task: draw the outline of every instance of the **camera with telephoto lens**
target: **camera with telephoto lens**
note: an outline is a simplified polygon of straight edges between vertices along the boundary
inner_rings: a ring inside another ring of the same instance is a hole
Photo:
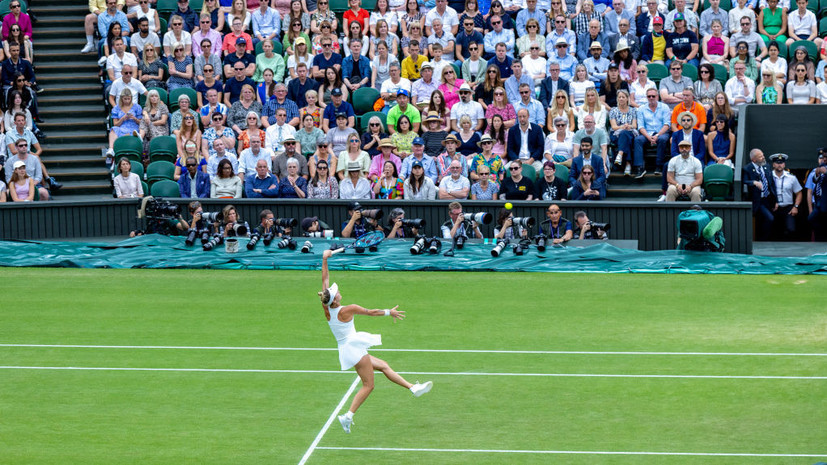
[[[361,217],[366,218],[377,220],[381,219],[384,215],[383,209],[375,209],[367,210],[361,209]]]
[[[532,217],[513,217],[512,220],[512,225],[521,227],[526,229],[534,226],[536,220]]]
[[[251,234],[251,236],[249,241],[246,246],[248,250],[253,250],[256,246],[258,242],[261,238],[262,237],[259,231],[256,228]]]
[[[410,253],[413,255],[417,255],[422,253],[426,246],[426,237],[423,235],[418,235],[415,239],[413,244],[410,249]]]
[[[198,229],[192,228],[188,231],[185,241],[186,246],[192,246],[194,243],[199,233]]]
[[[294,228],[298,226],[298,221],[294,218],[279,218],[274,220],[274,225],[280,228]]]
[[[201,212],[201,220],[208,224],[213,223],[219,223],[223,221],[223,212]]]
[[[496,245],[491,251],[491,253],[492,257],[499,257],[502,252],[509,242],[507,239],[498,239]]]
[[[466,239],[467,241],[467,236],[463,234],[457,234],[455,237],[455,248],[458,249],[462,249],[464,246]]]
[[[169,235],[174,235],[178,234],[177,225],[178,227],[180,216],[180,207],[176,204],[172,203],[161,198],[156,198],[152,196],[147,196],[142,201],[137,214],[139,219],[145,218],[146,222],[146,228],[145,232],[149,234],[154,233]]]
[[[426,223],[425,219],[402,219],[402,227],[421,229],[425,227]]]
[[[227,234],[231,237],[238,236],[246,236],[249,229],[246,222],[236,222],[231,224],[231,227]]]
[[[590,228],[596,230],[608,231],[611,227],[612,226],[608,223],[600,223],[591,221],[590,223],[589,221]]]
[[[262,240],[265,246],[269,246],[273,240],[275,236],[275,232],[276,231],[272,230],[270,232],[266,233],[262,236]]]
[[[549,237],[544,234],[539,234],[534,237],[534,239],[535,243],[539,252],[541,252],[545,251],[548,242],[548,238]]]
[[[309,241],[305,241],[301,249],[301,252],[304,253],[311,253],[311,251],[313,247],[313,243]]]
[[[280,249],[288,248],[291,250],[295,250],[297,247],[297,242],[294,240],[289,236],[284,236],[281,241],[277,242],[277,247]]]
[[[527,238],[512,245],[512,249],[515,255],[521,256],[528,250],[530,246],[530,242]]]
[[[204,251],[209,251],[218,246],[222,245],[224,242],[224,238],[222,234],[216,234],[207,242],[202,246]]]
[[[493,220],[493,215],[489,213],[485,212],[479,212],[477,213],[464,213],[463,216],[465,221],[474,221],[479,224],[490,224]]]
[[[310,232],[306,232],[304,233],[305,237],[312,237],[319,238],[323,237],[323,231],[314,231]]]
[[[438,254],[441,250],[442,246],[442,242],[439,238],[435,237],[432,237],[431,239],[427,241],[428,243],[428,252],[433,255],[434,254]]]

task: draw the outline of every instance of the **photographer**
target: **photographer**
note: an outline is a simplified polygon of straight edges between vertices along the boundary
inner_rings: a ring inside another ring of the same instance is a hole
[[[341,236],[344,238],[359,237],[370,231],[377,230],[382,231],[382,227],[376,223],[376,219],[368,215],[363,215],[363,208],[359,202],[353,201],[348,206],[348,210],[349,220],[342,224],[342,232]],[[377,212],[377,210],[370,210],[371,213]]]
[[[458,202],[451,202],[448,207],[450,219],[442,224],[441,229],[443,239],[453,239],[458,235],[468,237],[469,231],[473,232],[474,238],[479,239],[484,238],[477,223],[472,220],[465,220],[463,214],[463,206]]]
[[[280,236],[279,228],[274,225],[275,216],[272,211],[268,209],[265,209],[260,212],[260,223],[253,231],[252,235],[258,235],[265,237],[269,235],[276,236]]]
[[[305,237],[323,237],[323,227],[321,223],[317,217],[305,217],[301,222],[301,227],[303,231],[302,235]]]
[[[394,208],[390,213],[388,219],[388,227],[383,228],[387,238],[414,238],[420,234],[418,228],[405,225],[404,218],[405,220],[405,211],[401,208]]]
[[[546,236],[552,240],[552,244],[556,245],[563,244],[573,238],[572,222],[562,217],[562,212],[560,207],[556,204],[551,204],[546,211],[547,220],[543,221],[539,226],[540,234]]]
[[[494,228],[494,239],[504,239],[509,240],[518,238],[523,239],[528,238],[528,230],[519,225],[514,225],[512,220],[514,218],[512,210],[501,208],[498,213],[497,220],[497,227]]]
[[[589,239],[608,240],[608,236],[605,230],[600,227],[601,225],[590,221],[587,215],[584,211],[579,211],[575,213],[575,218],[576,228],[574,233],[578,239],[583,240]]]
[[[249,227],[246,222],[242,221],[235,207],[231,205],[227,205],[222,209],[223,219],[223,235],[225,238],[230,237],[247,237],[249,234]],[[219,226],[217,222],[216,225],[217,231],[220,231]]]

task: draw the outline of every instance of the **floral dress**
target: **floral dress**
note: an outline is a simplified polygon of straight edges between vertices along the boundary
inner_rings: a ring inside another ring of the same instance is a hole
[[[378,199],[401,199],[404,194],[404,179],[399,178],[389,183],[384,178],[380,178],[376,183],[381,183],[381,187],[376,197]]]

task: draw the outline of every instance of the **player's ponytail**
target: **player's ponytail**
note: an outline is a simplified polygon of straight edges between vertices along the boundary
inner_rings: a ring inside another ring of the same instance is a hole
[[[324,289],[326,290],[317,293],[320,298],[322,304],[327,305],[330,299],[330,293],[328,289]]]

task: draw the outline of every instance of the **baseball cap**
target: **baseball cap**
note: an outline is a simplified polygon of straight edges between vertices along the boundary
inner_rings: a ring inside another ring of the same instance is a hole
[[[400,88],[397,92],[397,96],[400,95],[404,95],[408,97],[410,97],[410,96],[409,92],[405,89],[404,88]]]
[[[680,141],[678,145],[681,146],[687,145],[690,146],[692,145],[691,141],[688,140],[688,139],[684,139]]]
[[[305,217],[301,222],[301,228],[306,231],[311,227],[313,222],[318,221],[318,217]]]
[[[243,37],[238,37],[235,42],[236,45],[241,44],[246,44],[246,39]]]
[[[331,96],[342,96],[343,94],[341,89],[339,88],[335,88],[331,90]]]
[[[659,24],[663,25],[664,23],[663,18],[659,16],[656,16],[653,20],[653,24]]]
[[[422,137],[415,137],[412,142],[412,145],[425,145],[425,143]]]
[[[684,20],[685,22],[685,17],[683,13],[676,13],[674,18],[673,21]]]
[[[17,169],[20,167],[26,166],[25,162],[21,161],[22,160],[18,160],[13,163],[13,169]]]
[[[343,112],[339,112],[334,116],[338,119],[339,118],[347,118],[347,113]]]

